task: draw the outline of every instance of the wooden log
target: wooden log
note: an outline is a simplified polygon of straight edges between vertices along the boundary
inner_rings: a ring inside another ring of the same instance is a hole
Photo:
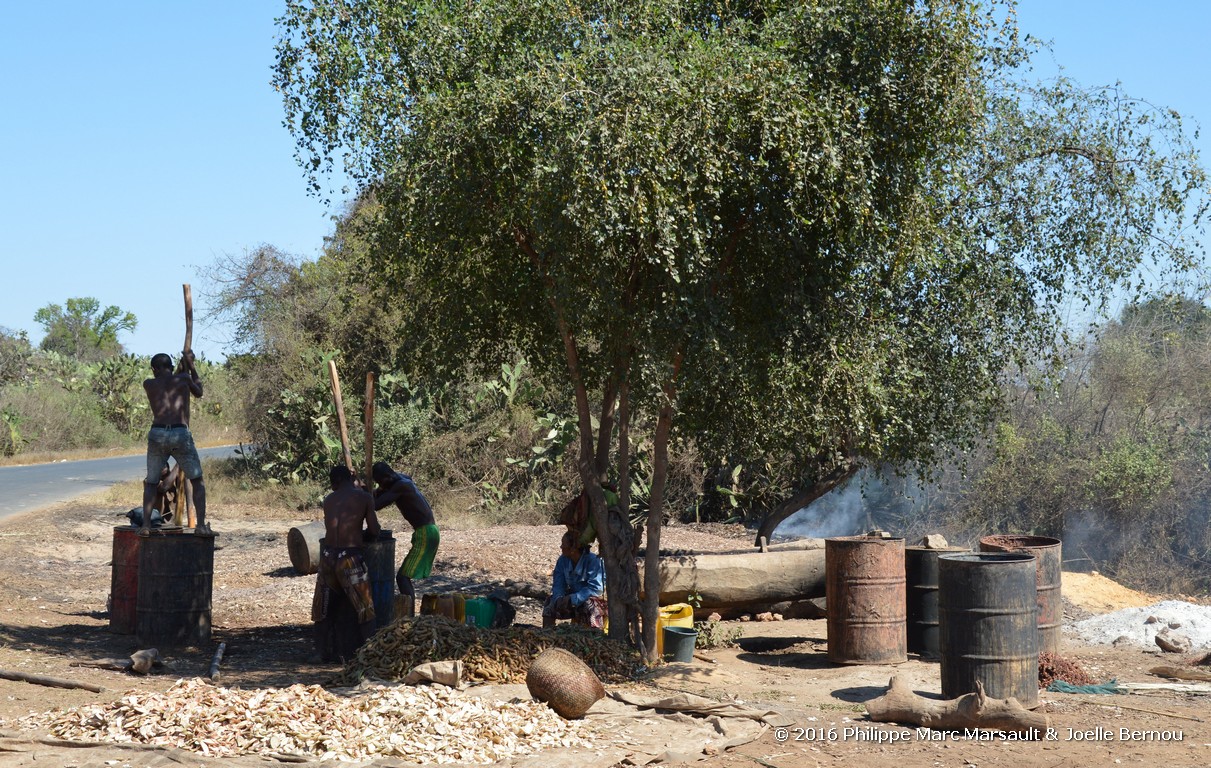
[[[331,384],[338,420],[340,437],[345,464],[351,473],[354,472],[354,468],[349,445],[348,433],[339,378],[335,361],[329,359],[328,364]]]
[[[319,570],[320,552],[320,541],[325,535],[326,530],[324,521],[318,521],[291,528],[287,535],[287,544],[290,561],[297,572],[303,575],[315,574]]]
[[[724,611],[825,596],[825,552],[823,548],[771,549],[766,552],[748,550],[726,553],[698,553],[683,555],[662,555],[659,562],[660,605],[668,605],[687,602],[690,594],[696,594],[697,612]],[[640,559],[637,565],[642,580],[645,563]]]
[[[986,696],[982,685],[977,682],[977,691],[949,700],[928,699],[913,692],[909,684],[894,676],[886,693],[865,703],[868,714],[873,721],[918,725],[942,730],[961,729],[986,729],[1019,733],[1030,739],[1042,738],[1049,727],[1049,719],[1047,715],[1026,709],[1015,698],[995,699]]]
[[[219,679],[219,669],[226,647],[226,642],[221,642],[218,647],[212,659],[207,678],[212,682],[217,682]]]
[[[186,327],[183,352],[191,352],[193,325],[193,310],[191,288],[190,284],[183,284],[183,293]]]
[[[133,662],[129,659],[107,658],[90,661],[81,661],[71,662],[68,666],[77,667],[84,667],[101,669],[115,671],[130,671]]]
[[[175,523],[185,527],[192,528],[196,527],[197,522],[192,490],[192,483],[181,473],[178,491],[178,499],[184,499],[184,511],[179,500]],[[185,334],[182,353],[192,353],[193,315],[191,284],[183,284],[183,292],[185,327]],[[182,358],[178,365],[178,372],[182,372],[187,369]]]
[[[139,674],[148,674],[153,666],[161,666],[163,663],[157,648],[139,650],[130,656],[130,670]]]
[[[364,429],[365,461],[365,476],[366,490],[374,496],[374,485],[372,471],[374,461],[373,442],[375,405],[374,406],[375,376],[373,372],[368,372],[366,378]]]
[[[1187,667],[1182,667],[1167,665],[1150,668],[1149,673],[1157,676],[1183,680],[1211,682],[1211,672]]]
[[[29,674],[8,670],[0,669],[0,678],[51,687],[70,689],[81,689],[99,693],[104,691],[104,688],[95,685],[57,678]]]

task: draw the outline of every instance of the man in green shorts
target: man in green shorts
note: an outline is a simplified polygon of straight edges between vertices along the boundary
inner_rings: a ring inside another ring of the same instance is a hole
[[[412,527],[411,548],[398,570],[396,579],[400,594],[408,597],[407,614],[413,615],[415,595],[413,580],[427,578],[430,574],[439,543],[439,533],[431,507],[409,476],[396,472],[384,461],[373,464],[372,474],[377,486],[374,509],[379,510],[394,503],[405,519]]]

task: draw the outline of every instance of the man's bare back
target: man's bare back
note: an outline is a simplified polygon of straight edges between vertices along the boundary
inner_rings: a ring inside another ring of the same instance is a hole
[[[147,395],[155,424],[189,424],[190,412],[190,396],[201,398],[203,394],[202,385],[193,366],[193,355],[187,352],[184,359],[188,371],[173,374],[170,369],[155,369],[155,376],[144,381],[143,385]]]
[[[325,546],[334,549],[363,546],[363,521],[366,528],[366,534],[371,539],[377,537],[381,529],[375,510],[372,496],[354,485],[350,474],[333,471],[331,477],[334,490],[324,500]]]

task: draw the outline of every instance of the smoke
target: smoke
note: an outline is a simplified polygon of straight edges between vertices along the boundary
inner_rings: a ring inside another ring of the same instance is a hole
[[[775,539],[820,538],[855,535],[874,527],[863,489],[867,486],[866,469],[844,485],[823,496],[795,513],[780,525],[775,534]]]
[[[858,535],[877,528],[905,537],[914,534],[939,532],[932,529],[930,496],[932,489],[915,476],[889,478],[875,470],[863,469],[847,483],[799,510],[780,525],[773,536],[777,540]]]

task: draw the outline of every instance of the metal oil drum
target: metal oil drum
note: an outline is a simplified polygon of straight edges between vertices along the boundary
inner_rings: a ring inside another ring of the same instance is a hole
[[[893,664],[907,660],[904,542],[903,538],[883,538],[875,536],[851,536],[825,539],[827,615],[827,656],[831,662],[843,664]]]
[[[1039,636],[1039,651],[1057,653],[1061,650],[1063,610],[1061,594],[1062,570],[1061,540],[1052,537],[1021,535],[991,535],[980,538],[980,550],[988,552],[1022,552],[1036,557],[1037,625]]]
[[[941,688],[944,698],[952,699],[975,691],[977,682],[981,684],[987,696],[995,698],[1013,697],[1028,708],[1038,705],[1038,633],[1036,628],[1035,559],[1028,553],[979,553],[943,554],[939,559],[939,591]]]
[[[376,628],[381,628],[390,623],[394,617],[395,573],[395,541],[390,530],[383,529],[375,539],[364,543],[364,555],[376,618]]]
[[[940,555],[971,551],[964,547],[945,547],[933,548],[921,546],[910,546],[905,548],[907,646],[908,653],[915,653],[926,659],[938,659],[940,652],[938,590],[938,559]]]
[[[187,533],[180,529],[154,529],[140,543],[136,619],[136,635],[139,642],[149,647],[203,647],[210,642],[214,551],[216,536]]]

